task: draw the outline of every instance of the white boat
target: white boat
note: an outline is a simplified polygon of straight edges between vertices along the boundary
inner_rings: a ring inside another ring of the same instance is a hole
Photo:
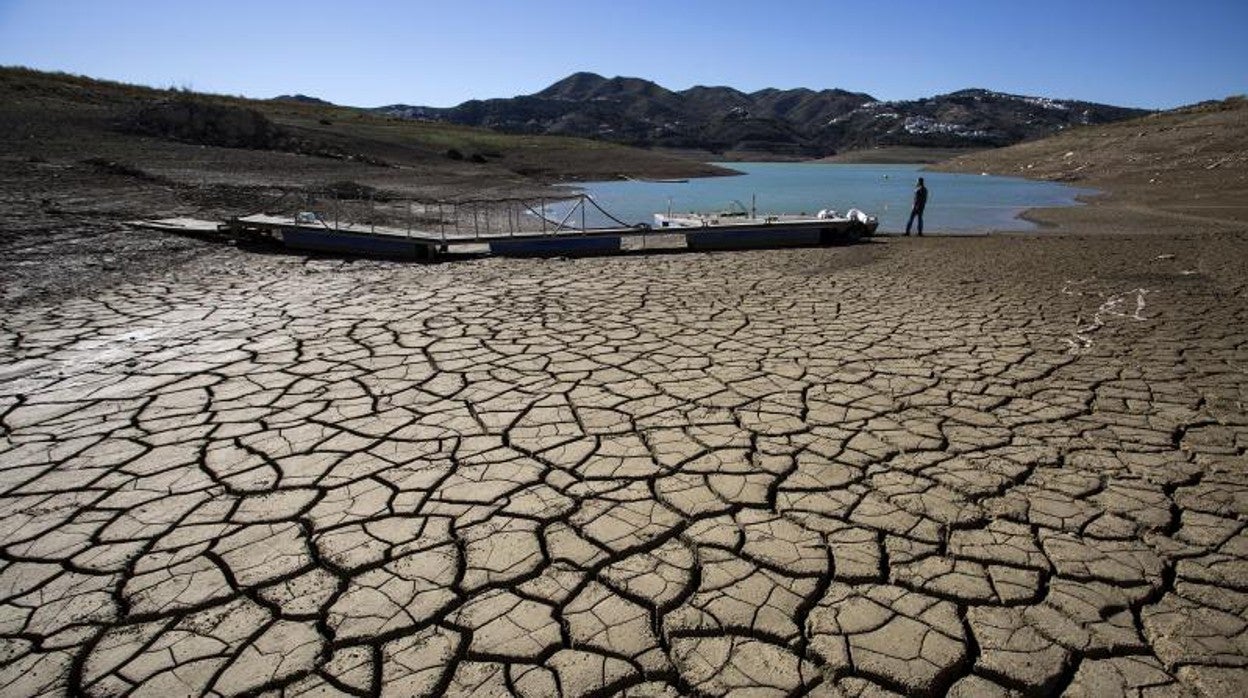
[[[727,210],[711,213],[671,213],[654,213],[655,228],[707,228],[711,227],[756,228],[773,226],[786,229],[800,229],[804,228],[841,230],[856,232],[862,236],[871,235],[877,230],[879,222],[877,217],[853,208],[842,214],[830,209],[823,209],[813,216],[805,214],[783,214],[759,215],[735,200]]]

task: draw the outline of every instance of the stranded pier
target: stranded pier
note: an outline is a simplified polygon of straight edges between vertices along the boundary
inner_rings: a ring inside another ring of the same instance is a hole
[[[437,260],[484,256],[576,256],[630,253],[729,250],[822,246],[854,242],[874,232],[874,223],[855,217],[800,218],[791,216],[736,218],[699,217],[697,223],[657,228],[646,225],[628,225],[600,207],[585,194],[558,200],[501,199],[430,204],[411,202],[370,202],[367,215],[347,210],[335,200],[331,209],[255,213],[217,221],[181,217],[130,222],[132,226],[193,235],[226,236],[239,239],[275,242],[291,250],[377,257]],[[589,216],[611,220],[612,226],[592,227],[586,223]]]

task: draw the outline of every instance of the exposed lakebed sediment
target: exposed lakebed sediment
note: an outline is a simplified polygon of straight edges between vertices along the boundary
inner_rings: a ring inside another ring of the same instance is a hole
[[[1243,278],[1223,268],[1244,253],[1243,234],[1176,245],[1176,238],[1024,238],[888,241],[843,248],[578,260],[492,260],[441,266],[321,260],[212,248],[168,273],[83,296],[17,307],[0,319],[0,633],[5,649],[0,692],[16,694],[243,693],[518,694],[792,692],[813,688],[856,695],[875,686],[910,694],[1168,690],[1236,694],[1248,667],[1246,397],[1248,356]]]

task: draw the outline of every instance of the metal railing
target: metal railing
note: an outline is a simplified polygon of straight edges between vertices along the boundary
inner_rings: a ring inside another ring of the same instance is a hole
[[[428,201],[393,197],[369,191],[366,195],[341,196],[337,191],[330,189],[321,191],[285,191],[252,213],[291,217],[296,225],[322,227],[329,230],[439,239],[443,242],[474,241],[520,235],[582,235],[604,230],[634,227],[605,210],[586,193],[573,193],[565,197],[509,197]],[[589,227],[590,210],[595,211],[614,225]]]

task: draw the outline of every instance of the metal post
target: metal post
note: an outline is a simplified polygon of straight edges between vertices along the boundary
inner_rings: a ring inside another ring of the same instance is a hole
[[[581,224],[580,228],[581,234],[585,234],[586,230],[586,195],[582,195],[580,202],[581,210]]]
[[[576,213],[578,205],[583,205],[583,201],[576,205],[573,205],[559,222],[553,231],[553,234],[558,234],[567,222]]]
[[[412,233],[412,203],[409,199],[407,202],[407,237],[411,239]]]
[[[480,235],[479,222],[477,206],[475,203],[472,206],[472,211],[474,226],[474,239],[479,239]]]
[[[547,229],[546,220],[546,212],[545,199],[541,198],[539,201],[540,208],[539,209],[539,216],[542,221],[542,233],[545,234]]]
[[[370,233],[375,233],[375,212],[374,197],[372,192],[370,191],[369,197],[370,207]]]
[[[339,201],[336,190],[333,192],[334,214],[334,227],[335,231],[339,231]]]

